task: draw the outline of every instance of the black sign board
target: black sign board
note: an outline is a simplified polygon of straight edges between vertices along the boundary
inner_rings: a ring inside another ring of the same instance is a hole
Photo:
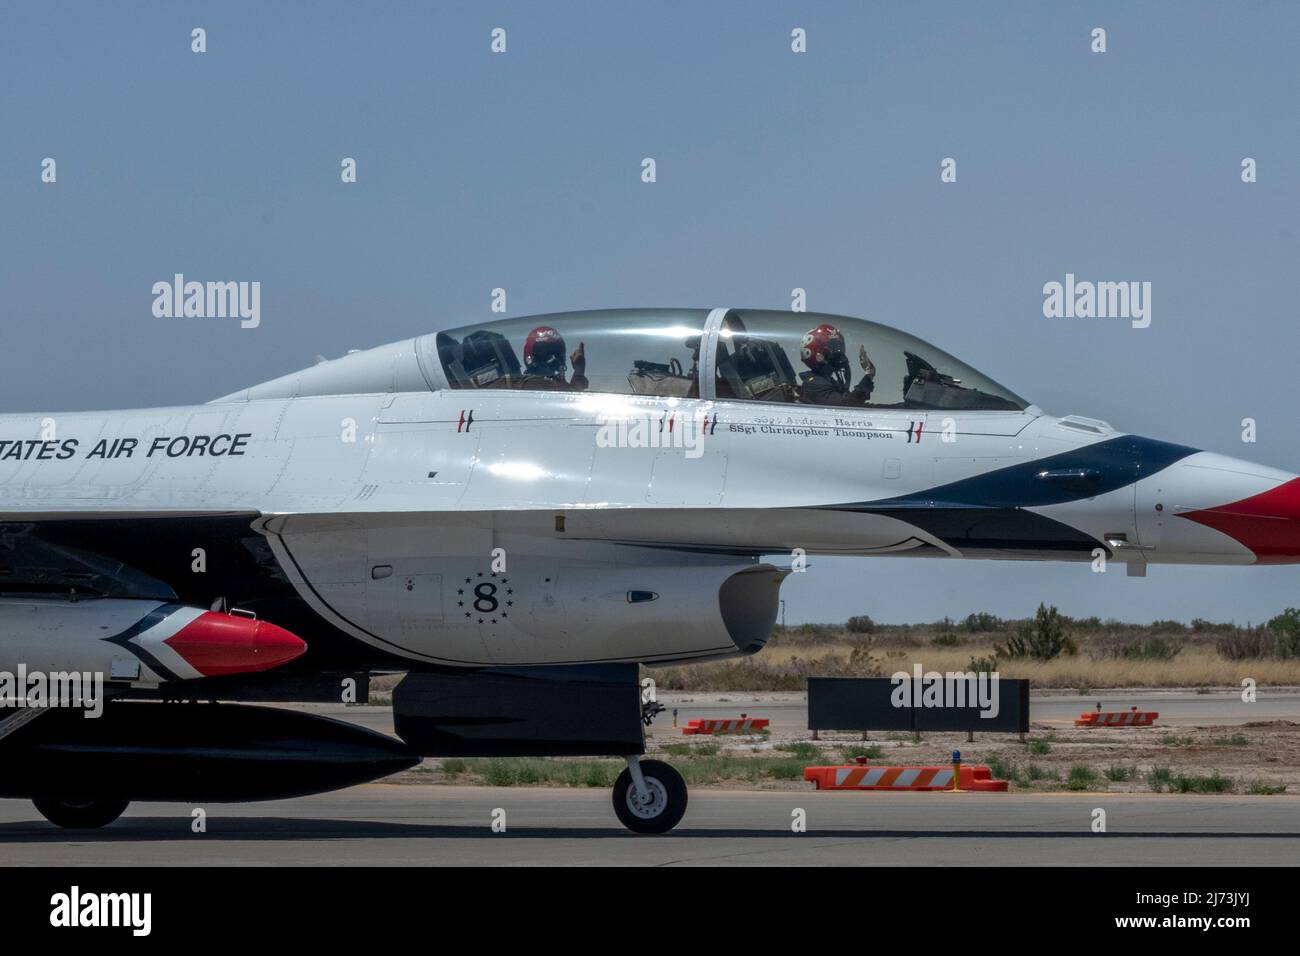
[[[908,677],[905,682],[889,678],[808,678],[808,725],[811,730],[886,731],[972,731],[1027,733],[1029,728],[1029,680],[998,679],[995,688],[990,680],[982,689],[969,679],[950,680],[944,674],[934,674],[938,681]]]

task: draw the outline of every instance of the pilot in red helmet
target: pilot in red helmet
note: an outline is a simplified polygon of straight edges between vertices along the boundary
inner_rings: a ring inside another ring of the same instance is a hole
[[[843,334],[830,323],[822,323],[809,331],[803,338],[801,346],[801,359],[810,371],[800,373],[800,401],[812,404],[849,406],[867,404],[874,388],[875,368],[862,345],[859,350],[859,363],[865,373],[857,385],[850,389],[850,371]]]
[[[585,345],[581,341],[577,348],[569,357],[573,365],[573,375],[571,380],[566,380],[566,345],[564,339],[556,329],[548,326],[537,326],[528,335],[523,348],[524,372],[520,387],[528,389],[561,389],[578,391],[587,389],[589,383],[585,375]]]

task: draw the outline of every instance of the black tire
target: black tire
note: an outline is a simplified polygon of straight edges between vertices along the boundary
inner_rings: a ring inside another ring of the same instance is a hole
[[[126,800],[83,798],[36,798],[33,802],[37,810],[50,822],[61,827],[71,829],[94,829],[104,827],[118,819],[130,803]]]
[[[630,770],[625,768],[617,779],[613,789],[612,800],[615,813],[624,826],[637,833],[664,833],[670,831],[681,821],[687,808],[688,796],[686,783],[678,771],[668,764],[657,760],[640,760],[640,767],[651,795],[651,805],[641,806],[637,800]]]

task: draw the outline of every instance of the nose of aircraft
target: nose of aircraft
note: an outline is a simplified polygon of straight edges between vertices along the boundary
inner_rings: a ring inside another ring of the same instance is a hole
[[[1202,451],[1141,482],[1137,498],[1139,528],[1149,528],[1158,552],[1163,552],[1166,560],[1195,559],[1197,555],[1229,555],[1235,551],[1243,560],[1258,563],[1300,563],[1300,477],[1284,471]],[[1210,536],[1205,529],[1209,529],[1221,537]]]

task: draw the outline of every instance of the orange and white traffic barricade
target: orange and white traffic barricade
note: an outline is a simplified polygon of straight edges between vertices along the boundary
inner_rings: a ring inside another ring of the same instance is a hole
[[[1075,727],[1138,727],[1151,726],[1158,717],[1158,712],[1140,712],[1135,705],[1129,712],[1106,712],[1102,711],[1086,712],[1073,722]]]
[[[815,784],[818,790],[938,791],[965,790],[980,792],[1005,792],[1009,784],[1004,780],[993,780],[990,769],[986,766],[959,765],[955,776],[953,766],[868,766],[862,762],[855,765],[805,768],[804,779]],[[954,778],[958,785],[954,789]]]
[[[688,722],[687,726],[682,728],[682,733],[686,735],[731,733],[738,734],[753,733],[768,729],[771,720],[767,718],[752,718],[742,714],[740,718],[714,718],[694,719]]]

